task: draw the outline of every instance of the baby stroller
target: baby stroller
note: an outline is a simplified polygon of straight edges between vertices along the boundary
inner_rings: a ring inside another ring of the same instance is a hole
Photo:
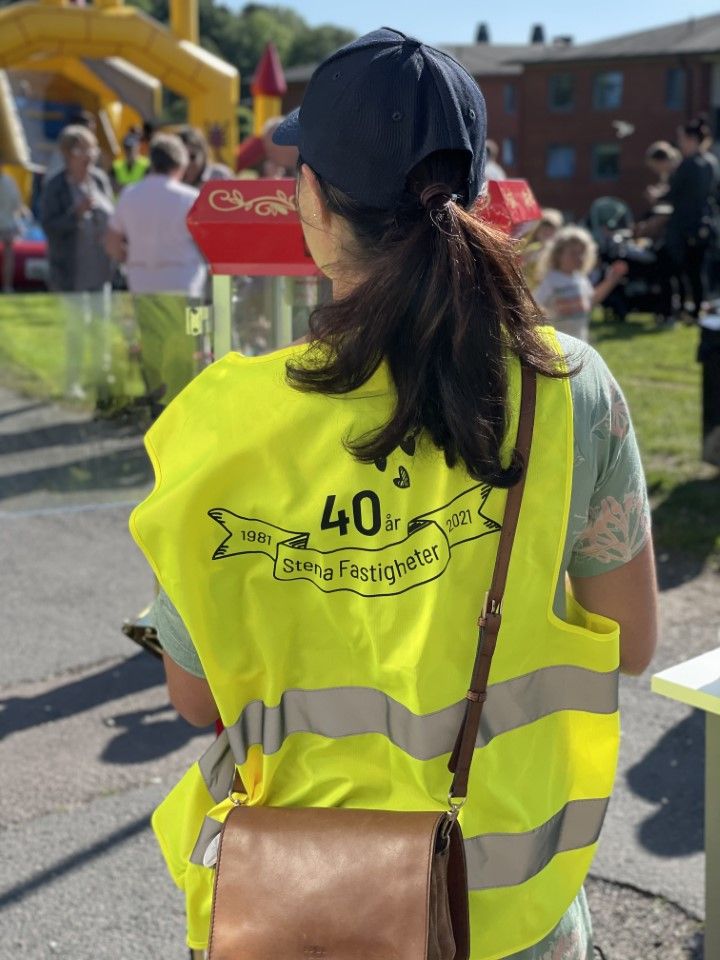
[[[631,311],[660,315],[663,306],[661,276],[657,252],[651,244],[633,239],[634,218],[627,204],[615,197],[600,197],[592,203],[587,219],[587,226],[598,246],[598,260],[597,275],[592,278],[597,283],[605,274],[610,263],[616,260],[624,260],[628,266],[628,273],[602,303],[606,319],[623,323]]]

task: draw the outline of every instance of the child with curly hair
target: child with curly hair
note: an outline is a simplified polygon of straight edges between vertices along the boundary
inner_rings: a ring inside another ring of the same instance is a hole
[[[604,279],[594,288],[589,278],[597,259],[597,245],[588,231],[576,226],[566,226],[559,230],[545,252],[538,271],[542,280],[533,293],[535,299],[553,325],[560,331],[586,341],[589,337],[589,327],[592,308],[603,301],[627,273],[627,264],[622,261],[617,261],[611,264]]]

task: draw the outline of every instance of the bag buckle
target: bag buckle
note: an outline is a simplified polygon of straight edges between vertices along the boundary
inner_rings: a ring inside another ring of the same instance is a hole
[[[498,601],[489,598],[489,591],[486,591],[484,598],[481,614],[478,620],[478,627],[481,628],[485,626],[488,612],[494,615],[501,616],[502,612],[502,599]]]
[[[228,792],[228,797],[234,806],[238,807],[246,804],[248,800],[248,796],[243,783],[236,768],[233,781]]]
[[[450,827],[456,821],[461,810],[464,806],[466,802],[466,797],[459,798],[453,797],[452,792],[448,792],[448,819]]]

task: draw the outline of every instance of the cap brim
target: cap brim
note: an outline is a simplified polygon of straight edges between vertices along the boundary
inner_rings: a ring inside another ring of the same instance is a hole
[[[299,118],[300,108],[295,108],[273,132],[272,137],[273,143],[280,146],[293,146],[298,147],[300,140],[300,125]]]

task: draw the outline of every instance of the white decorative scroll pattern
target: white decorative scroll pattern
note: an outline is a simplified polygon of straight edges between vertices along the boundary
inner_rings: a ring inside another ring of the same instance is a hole
[[[297,211],[295,200],[294,196],[289,195],[279,188],[274,195],[267,195],[245,199],[242,192],[238,189],[225,189],[214,190],[208,197],[208,202],[211,208],[222,213],[228,213],[236,211],[252,212],[259,216],[286,216]]]

